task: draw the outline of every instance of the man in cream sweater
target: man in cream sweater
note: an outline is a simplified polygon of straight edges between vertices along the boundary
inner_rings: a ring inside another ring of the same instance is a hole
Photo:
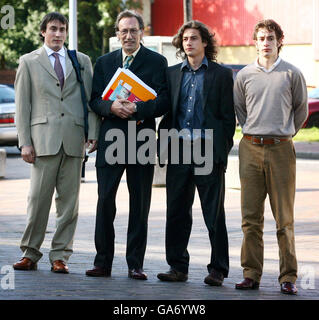
[[[244,281],[236,284],[236,289],[258,289],[263,269],[263,237],[264,203],[268,193],[272,211],[276,223],[280,262],[280,274],[278,279],[280,284],[282,293],[291,294],[296,294],[297,265],[294,240],[294,209],[296,166],[296,158],[292,138],[302,126],[307,117],[308,110],[307,103],[307,89],[303,75],[297,68],[281,59],[279,56],[284,36],[280,26],[274,20],[262,20],[255,26],[254,38],[258,56],[255,62],[242,69],[238,74],[235,82],[234,91],[235,111],[244,136],[240,142],[239,149],[241,191],[242,229],[244,234],[241,253],[241,264],[243,268]]]

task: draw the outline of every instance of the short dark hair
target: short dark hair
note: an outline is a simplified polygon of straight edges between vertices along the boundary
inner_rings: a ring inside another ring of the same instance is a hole
[[[284,34],[283,31],[278,23],[271,19],[266,19],[258,22],[255,27],[253,35],[253,40],[257,40],[257,34],[260,28],[265,28],[269,31],[274,31],[276,36],[277,41],[281,40],[284,38]],[[278,53],[279,53],[283,45],[282,43],[278,48]]]
[[[144,30],[144,22],[142,16],[137,12],[133,10],[129,10],[127,9],[119,13],[116,19],[115,26],[115,30],[116,32],[119,31],[119,23],[121,19],[126,18],[131,18],[133,17],[137,19],[139,25],[139,29],[142,30]]]
[[[201,36],[202,42],[208,43],[205,49],[205,55],[208,60],[215,61],[217,60],[217,46],[215,36],[215,34],[211,32],[206,25],[201,22],[196,20],[191,21],[187,22],[179,28],[178,32],[174,37],[172,43],[177,49],[176,56],[185,59],[186,55],[183,46],[183,35],[186,29],[194,29],[198,30]]]
[[[59,21],[63,24],[66,25],[66,29],[68,32],[68,22],[67,18],[58,12],[52,12],[47,14],[46,14],[44,18],[42,20],[40,24],[40,31],[39,35],[42,41],[44,41],[44,37],[42,36],[42,32],[45,32],[47,27],[47,24],[52,21],[58,20]]]

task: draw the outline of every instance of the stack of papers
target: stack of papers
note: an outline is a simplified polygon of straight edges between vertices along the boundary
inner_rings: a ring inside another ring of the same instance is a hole
[[[157,95],[155,91],[141,80],[133,73],[130,70],[122,68],[118,68],[108,85],[106,87],[102,95],[102,100],[109,100],[113,101],[117,99],[117,96],[119,96],[132,102],[145,101],[151,100],[155,99]]]

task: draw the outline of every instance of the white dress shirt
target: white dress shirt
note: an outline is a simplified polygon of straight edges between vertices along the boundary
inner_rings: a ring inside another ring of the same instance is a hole
[[[131,64],[134,60],[134,59],[139,51],[141,47],[141,46],[137,47],[139,48],[131,54],[129,55],[126,54],[122,48],[122,60],[123,58],[122,62],[124,66],[125,61],[128,56],[133,56],[133,58],[130,62],[129,65],[131,65]]]
[[[260,66],[258,62],[258,57],[255,61],[255,66],[261,70],[267,73],[269,73],[273,71],[279,64],[282,60],[279,56],[278,57],[275,63],[268,69],[267,69],[264,67]]]
[[[64,72],[64,76],[65,78],[66,70],[66,61],[65,63],[66,57],[65,59],[66,52],[63,46],[57,53],[59,54],[59,59],[62,66],[63,72]],[[52,55],[55,51],[50,48],[45,44],[44,43],[44,47],[48,55],[50,61],[53,68],[54,70],[55,57]]]

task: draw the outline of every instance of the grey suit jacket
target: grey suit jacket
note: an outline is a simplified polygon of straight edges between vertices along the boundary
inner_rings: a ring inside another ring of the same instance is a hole
[[[16,120],[19,142],[19,146],[28,145],[32,145],[35,149],[36,156],[41,156],[57,154],[62,145],[66,154],[76,157],[82,157],[84,153],[85,140],[84,135],[84,113],[81,99],[80,86],[77,81],[75,71],[67,54],[66,55],[66,70],[64,86],[62,92],[61,90],[57,76],[49,60],[46,50],[43,47],[21,57],[15,80],[16,100]],[[82,76],[86,90],[86,94],[89,99],[91,94],[92,80],[92,66],[89,57],[79,52],[77,54],[79,62],[83,68]],[[98,116],[89,109],[89,139],[97,139],[99,130],[100,121]]]

